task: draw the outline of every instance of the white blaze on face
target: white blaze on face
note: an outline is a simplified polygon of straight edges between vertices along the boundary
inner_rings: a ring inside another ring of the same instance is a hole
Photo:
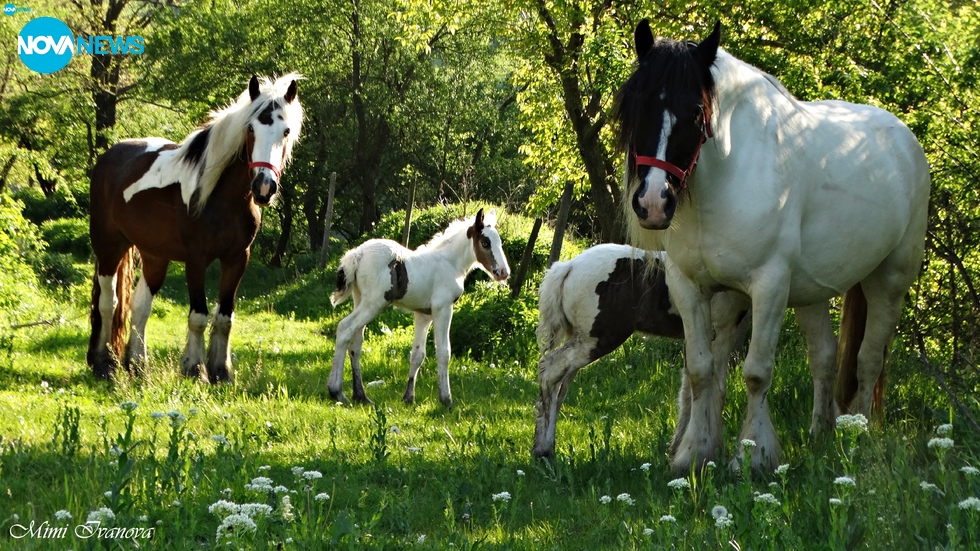
[[[496,262],[494,269],[494,277],[500,281],[506,280],[510,273],[508,261],[502,247],[502,241],[498,233],[495,229],[487,227],[484,231],[484,235],[490,238],[491,246],[491,251]]]
[[[644,179],[645,189],[644,194],[636,199],[639,205],[647,210],[647,222],[656,225],[668,223],[669,219],[664,212],[667,202],[666,197],[669,191],[669,186],[667,182],[667,172],[660,168],[647,166],[648,170]],[[666,161],[666,152],[669,139],[676,122],[676,117],[669,111],[664,109],[663,118],[658,145],[655,154],[655,158],[662,161]]]
[[[257,119],[253,120],[251,125],[253,130],[252,162],[264,162],[269,163],[281,170],[282,168],[286,139],[285,133],[289,125],[284,120],[282,108],[271,111],[272,124],[266,124]],[[264,171],[267,177],[273,182],[278,182],[278,177],[272,170],[266,167],[252,168],[254,175]],[[259,191],[263,197],[269,193],[269,182],[264,182]]]

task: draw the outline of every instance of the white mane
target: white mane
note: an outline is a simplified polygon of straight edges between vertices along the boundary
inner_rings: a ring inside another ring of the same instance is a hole
[[[450,223],[445,230],[435,235],[425,244],[420,246],[417,250],[432,249],[437,249],[449,242],[455,237],[473,225],[475,220],[475,215],[465,219],[457,219]],[[494,211],[491,211],[484,215],[484,224],[488,227],[493,227],[496,223],[496,215]]]

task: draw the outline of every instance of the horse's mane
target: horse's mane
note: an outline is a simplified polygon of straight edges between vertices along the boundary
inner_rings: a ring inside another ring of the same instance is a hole
[[[467,218],[455,220],[449,224],[445,230],[436,234],[426,243],[420,246],[417,250],[430,249],[436,249],[442,247],[454,237],[473,225],[475,220],[475,215]],[[496,216],[489,213],[485,215],[484,224],[489,227],[496,225]]]
[[[228,106],[210,113],[206,123],[186,137],[180,145],[176,158],[197,168],[196,200],[189,207],[195,212],[201,211],[215,187],[221,174],[231,161],[240,153],[244,143],[249,122],[268,106],[269,102],[275,102],[283,108],[283,113],[291,128],[284,150],[283,167],[290,160],[293,145],[300,135],[300,126],[302,119],[302,108],[297,98],[287,104],[283,98],[290,83],[303,77],[296,73],[290,73],[274,80],[260,76],[260,94],[253,102],[247,89]]]
[[[692,84],[700,88],[701,99],[709,121],[715,92],[715,83],[710,71],[702,71],[696,59],[696,44],[658,37],[651,48],[639,62],[635,71],[617,92],[613,108],[614,117],[618,123],[617,142],[621,150],[626,151],[632,142],[635,130],[648,122],[648,104],[651,97],[662,92],[666,108],[677,115],[680,106],[678,100],[690,94]]]

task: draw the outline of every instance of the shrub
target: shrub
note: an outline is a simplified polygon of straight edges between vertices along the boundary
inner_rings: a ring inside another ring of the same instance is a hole
[[[536,352],[536,343],[534,333],[537,321],[537,297],[532,293],[524,292],[516,299],[512,299],[508,287],[495,284],[480,284],[472,291],[463,295],[456,305],[451,330],[451,340],[454,356],[470,355],[476,361],[527,358]]]
[[[42,223],[41,230],[44,239],[48,244],[48,252],[71,255],[80,261],[88,260],[92,252],[88,223],[85,219],[75,218],[61,218],[52,220],[47,220]]]

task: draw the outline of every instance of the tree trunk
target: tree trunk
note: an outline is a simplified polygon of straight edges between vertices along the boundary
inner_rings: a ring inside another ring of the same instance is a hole
[[[273,267],[281,268],[288,246],[290,240],[293,221],[293,201],[290,193],[283,189],[279,190],[283,198],[283,207],[281,217],[281,230],[274,255],[270,260],[269,265]]]
[[[413,209],[414,202],[417,183],[417,179],[413,177],[410,185],[408,202],[406,208],[406,212],[402,238],[402,245],[405,247],[409,247],[409,240]]]
[[[564,235],[567,224],[573,190],[573,182],[566,182],[560,202],[559,213],[555,228],[553,240],[548,262],[549,269],[553,263],[559,260],[563,243]]]
[[[7,160],[2,169],[0,169],[0,194],[5,187],[9,173],[13,166],[18,155],[14,154]]]
[[[517,273],[511,283],[511,297],[515,299],[519,296],[522,287],[533,256],[533,251],[542,221],[542,217],[537,217],[535,221]]]
[[[331,230],[337,173],[332,171],[330,181],[327,200],[321,249],[318,267],[321,272],[325,267],[329,256],[330,242],[329,242]]]

